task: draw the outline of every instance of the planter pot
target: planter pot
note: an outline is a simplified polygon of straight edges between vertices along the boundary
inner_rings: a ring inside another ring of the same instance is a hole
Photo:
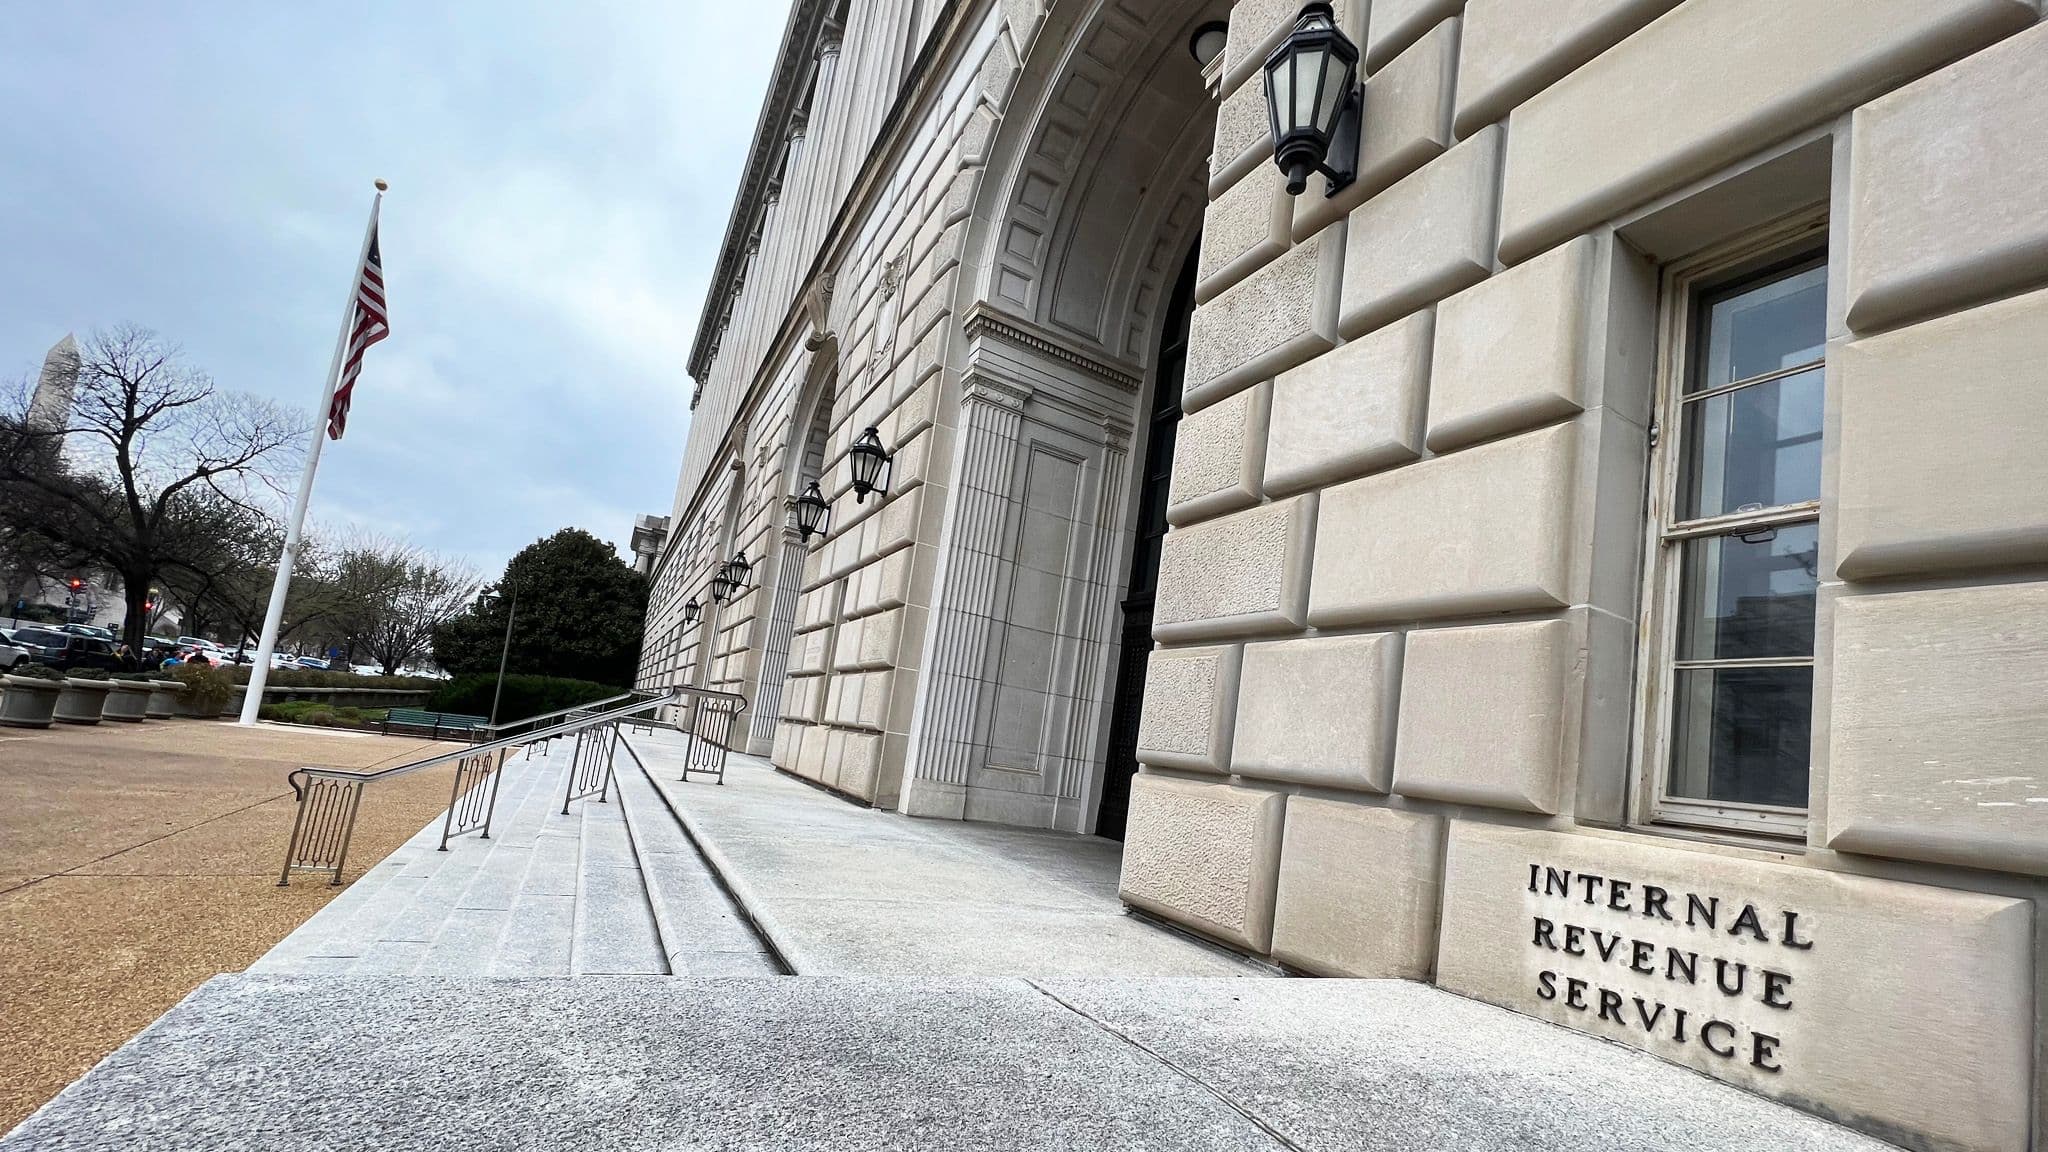
[[[0,678],[4,683],[4,692],[0,692],[0,725],[12,727],[47,728],[52,722],[56,706],[64,687],[62,682],[7,675]]]
[[[78,679],[66,679],[55,708],[54,719],[64,723],[93,726],[101,721],[107,698],[113,687],[112,680]]]
[[[171,719],[180,712],[180,697],[188,690],[185,685],[176,681],[160,680],[147,681],[151,689],[146,714],[149,719]]]
[[[110,682],[111,689],[104,702],[102,718],[109,721],[139,723],[146,718],[148,704],[152,694],[152,684],[146,681],[117,680]]]

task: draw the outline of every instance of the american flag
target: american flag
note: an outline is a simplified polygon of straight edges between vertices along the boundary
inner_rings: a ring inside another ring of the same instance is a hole
[[[389,333],[377,222],[373,215],[365,258],[357,279],[349,344],[330,408],[327,431],[330,439],[339,440],[344,434],[353,386],[360,372],[364,354],[370,346],[386,338]]]

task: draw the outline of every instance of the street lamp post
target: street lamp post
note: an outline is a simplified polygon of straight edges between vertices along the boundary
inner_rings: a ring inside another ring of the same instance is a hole
[[[506,599],[508,610],[507,623],[501,647],[501,656],[489,719],[489,724],[496,725],[509,656],[509,647],[516,617],[517,597],[515,587],[503,596],[489,596],[487,607],[495,607],[495,601],[501,598]]]

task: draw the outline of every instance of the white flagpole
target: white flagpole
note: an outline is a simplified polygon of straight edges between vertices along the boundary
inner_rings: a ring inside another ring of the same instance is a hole
[[[359,283],[375,231],[383,193],[389,186],[381,179],[376,181],[377,192],[350,285],[341,328],[324,386],[281,554],[259,644],[253,663],[238,724],[246,726],[256,723],[281,625],[295,557],[301,546],[303,526],[322,449],[327,436],[327,423],[343,359],[352,334]]]

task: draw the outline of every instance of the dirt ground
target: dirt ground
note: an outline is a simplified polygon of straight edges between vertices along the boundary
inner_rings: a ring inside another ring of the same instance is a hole
[[[285,774],[301,765],[387,766],[448,747],[423,740],[273,725],[244,729],[227,722],[177,721],[28,730],[0,728],[0,1134],[8,1129],[210,976],[245,967],[341,891],[313,874],[296,876],[288,889],[276,885],[295,811]],[[360,875],[443,809],[452,777],[444,767],[371,787],[363,799],[348,862],[347,879]]]

